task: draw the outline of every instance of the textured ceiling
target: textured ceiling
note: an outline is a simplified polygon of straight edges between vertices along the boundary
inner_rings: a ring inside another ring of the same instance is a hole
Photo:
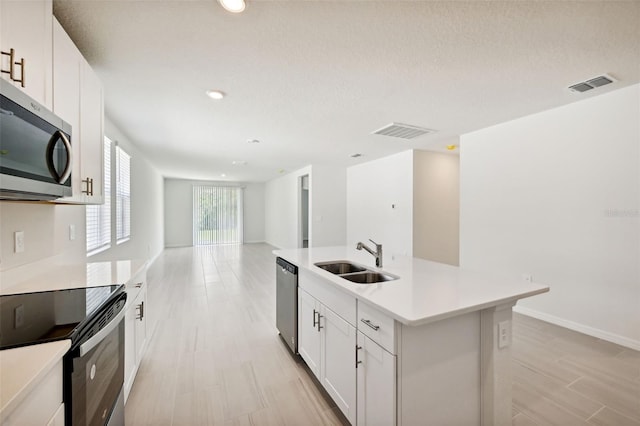
[[[247,1],[246,11],[238,16],[224,11],[215,0],[199,1],[56,0],[53,11],[104,82],[106,115],[140,148],[165,176],[200,179],[264,181],[311,163],[352,165],[411,148],[441,150],[460,134],[614,90],[640,81],[640,2],[588,1],[469,1]],[[394,121],[436,129],[436,133],[408,141],[370,133]],[[571,93],[566,86],[607,72],[620,81],[584,94]],[[229,94],[223,101],[211,101],[204,92],[213,87]],[[248,165],[232,166],[233,160],[246,160]],[[355,152],[364,154],[358,160],[348,157]],[[262,141],[258,144],[247,144],[248,138]]]

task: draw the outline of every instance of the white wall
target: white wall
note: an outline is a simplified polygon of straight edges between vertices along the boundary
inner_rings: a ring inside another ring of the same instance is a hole
[[[551,286],[550,293],[519,301],[520,311],[602,338],[640,349],[640,86],[636,85],[465,135],[461,139],[461,266],[472,269],[505,271],[520,279],[522,273],[532,274],[534,280]]]
[[[298,233],[300,224],[299,217],[299,209],[300,205],[299,196],[300,190],[299,188],[301,176],[310,175],[311,181],[311,166],[308,166],[283,176],[269,181],[265,184],[265,241],[273,246],[281,248],[294,248],[298,247]],[[309,230],[310,236],[312,232],[313,223],[309,223]],[[312,198],[309,201],[309,208],[312,208]]]
[[[89,258],[90,261],[135,258],[154,260],[164,249],[164,214],[163,201],[164,197],[163,178],[157,169],[145,159],[143,154],[136,147],[109,119],[105,117],[105,135],[115,142],[131,156],[131,238],[126,242],[119,244],[112,244],[111,248]],[[112,202],[113,214],[115,214],[115,204]]]
[[[312,165],[310,180],[310,199],[311,218],[309,247],[315,247],[344,245],[346,241],[346,168],[320,165]]]
[[[383,245],[384,257],[395,255],[412,255],[413,245],[413,151],[409,150],[390,156],[347,168],[347,244],[355,246],[359,240],[370,245],[369,238]]]
[[[261,183],[245,183],[185,180],[179,179],[164,179],[164,210],[165,220],[164,227],[166,247],[181,247],[193,245],[193,186],[198,184],[205,185],[212,185],[217,184],[227,186],[244,186],[244,239],[246,243],[261,242],[265,240],[264,212],[265,198],[265,185]]]
[[[280,248],[298,248],[298,239],[301,225],[300,206],[300,180],[302,176],[309,175],[309,207],[311,214],[309,225],[309,247],[344,245],[346,232],[346,172],[345,168],[319,165],[311,165],[267,182],[265,190],[265,230],[266,242]]]
[[[86,228],[85,205],[60,205],[47,203],[15,202],[0,201],[0,271],[22,276],[37,271],[40,266],[53,261],[75,262],[96,261],[107,259],[134,258],[152,259],[162,251],[164,246],[163,235],[162,178],[153,166],[149,164],[128,140],[107,119],[105,123],[107,135],[117,140],[132,156],[131,170],[132,174],[132,213],[132,235],[129,241],[97,255],[87,258],[86,253]],[[25,232],[25,251],[21,253],[13,253],[13,233],[17,229]],[[76,237],[74,241],[69,240],[69,225],[75,225]],[[3,279],[0,275],[0,287]]]
[[[265,183],[251,183],[245,185],[244,196],[244,237],[245,243],[257,243],[265,241]]]
[[[414,205],[413,224],[413,256],[453,265],[459,265],[459,181],[460,171],[459,156],[450,154],[424,151],[414,151],[414,182],[413,201]]]

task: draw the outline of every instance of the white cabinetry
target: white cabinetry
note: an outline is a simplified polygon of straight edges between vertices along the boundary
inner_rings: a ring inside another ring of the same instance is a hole
[[[0,49],[2,53],[0,61],[2,71],[13,71],[12,75],[5,72],[1,73],[2,78],[11,81],[35,100],[50,109],[52,109],[52,0],[38,0],[6,1],[2,0],[0,4]]]
[[[356,422],[356,365],[355,360],[356,328],[322,304],[320,317],[321,337],[321,371],[320,381],[334,401],[352,424]]]
[[[59,425],[61,420],[64,425],[63,392],[63,370],[62,359],[50,370],[38,385],[16,408],[9,416],[8,418],[0,419],[0,423],[4,426],[19,425]]]
[[[354,324],[356,302],[352,297],[327,287],[322,280],[304,270],[300,270],[299,281],[298,336],[298,351],[316,377],[346,417],[354,425],[356,421],[356,370],[355,366],[356,330]]]
[[[300,268],[298,302],[298,351],[313,373],[352,425],[379,425],[392,426],[396,424],[396,340],[399,334],[398,327],[394,320],[365,304],[356,304],[355,298],[332,288],[330,283]]]
[[[147,322],[146,315],[147,303],[146,270],[143,270],[132,278],[126,285],[127,293],[127,302],[125,318],[125,401],[127,399],[133,384],[143,355],[146,348],[147,334]]]
[[[320,311],[320,303],[312,296],[304,290],[299,290],[298,297],[298,352],[316,377],[320,377],[320,340],[319,329],[317,324]]]
[[[55,201],[65,203],[92,204],[100,204],[104,202],[103,176],[103,156],[103,93],[101,82],[57,20],[53,18],[53,112],[72,125],[72,137],[71,141],[73,150],[72,186],[73,196]]]
[[[358,331],[357,340],[358,349],[357,368],[357,426],[371,425],[390,426],[396,424],[396,356],[392,355],[360,331]]]

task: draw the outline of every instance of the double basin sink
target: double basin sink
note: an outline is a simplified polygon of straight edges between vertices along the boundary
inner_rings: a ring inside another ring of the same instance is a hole
[[[390,281],[397,280],[399,277],[386,273],[373,271],[359,265],[346,261],[330,261],[324,262],[315,263],[316,266],[349,281],[358,284],[371,284]]]

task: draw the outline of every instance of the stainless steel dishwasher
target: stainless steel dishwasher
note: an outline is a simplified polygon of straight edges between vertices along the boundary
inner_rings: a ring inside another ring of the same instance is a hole
[[[276,326],[282,338],[294,354],[298,354],[297,347],[297,305],[298,283],[298,268],[294,265],[279,257],[276,260]]]

